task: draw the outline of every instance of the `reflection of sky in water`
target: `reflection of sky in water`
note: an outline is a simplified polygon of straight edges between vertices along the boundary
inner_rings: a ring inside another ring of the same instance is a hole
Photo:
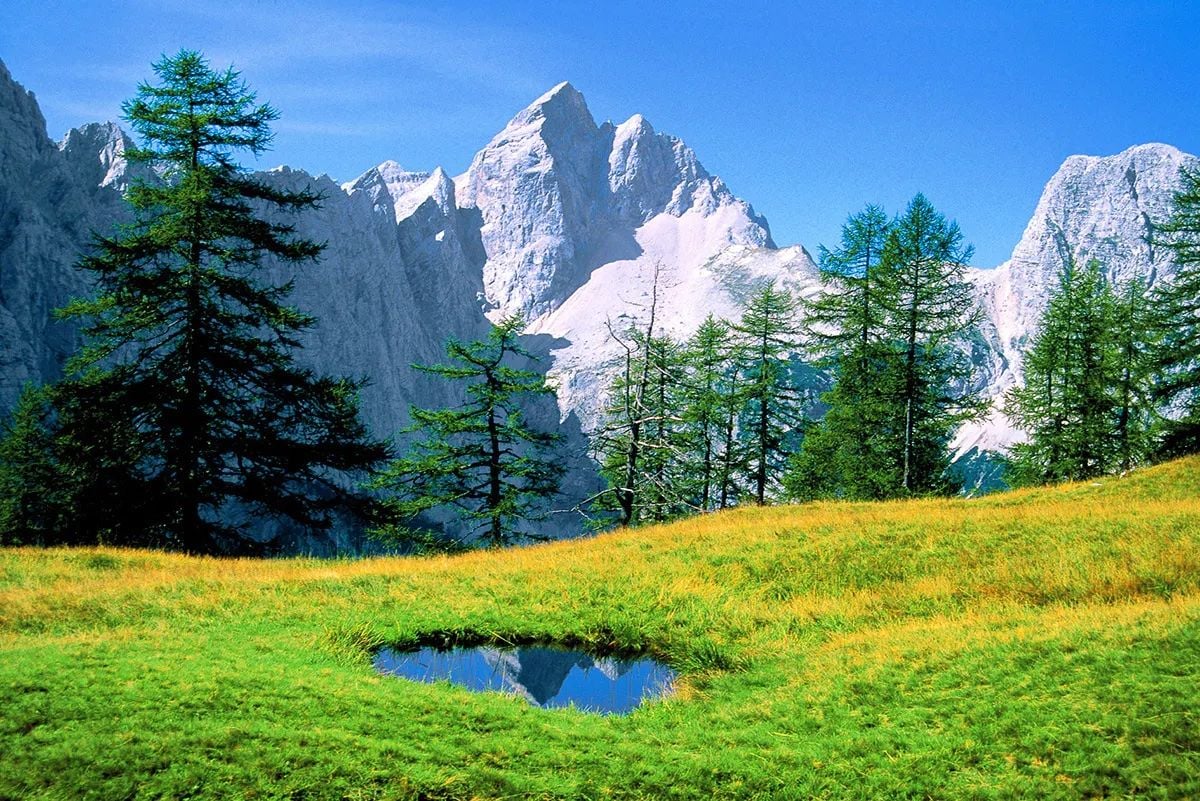
[[[536,705],[547,708],[571,706],[605,714],[626,714],[645,700],[668,692],[675,675],[671,669],[648,658],[629,660],[594,657],[584,652],[542,647],[504,649],[481,647],[467,649],[439,650],[428,648],[413,652],[383,650],[376,655],[375,666],[380,672],[425,682],[447,680],[476,691],[495,690],[517,693]]]

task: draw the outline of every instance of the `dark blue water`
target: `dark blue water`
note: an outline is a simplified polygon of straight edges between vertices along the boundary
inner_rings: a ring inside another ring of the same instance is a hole
[[[377,654],[374,664],[380,672],[423,682],[449,681],[476,691],[501,691],[520,695],[532,704],[546,708],[570,706],[603,714],[627,714],[644,701],[669,692],[676,673],[648,657],[632,660],[593,656],[584,652],[545,647],[499,648],[478,647],[443,650],[428,648],[417,651],[382,650]]]

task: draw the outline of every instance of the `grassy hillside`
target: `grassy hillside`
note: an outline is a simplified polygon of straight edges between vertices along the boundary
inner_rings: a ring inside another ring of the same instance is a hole
[[[826,798],[1200,797],[1200,460],[1190,459],[1100,482],[965,500],[746,509],[670,525],[516,550],[434,559],[231,561],[117,550],[0,550],[0,798],[491,798],[495,797]],[[649,650],[683,672],[678,694],[621,718],[532,708],[517,698],[377,676],[370,654],[379,645],[410,643],[427,633],[520,640],[556,639]]]

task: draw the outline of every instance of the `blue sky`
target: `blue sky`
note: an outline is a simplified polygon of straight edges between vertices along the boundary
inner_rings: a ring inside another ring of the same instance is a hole
[[[38,95],[53,138],[82,122],[112,118],[159,55],[186,46],[203,50],[218,67],[232,63],[281,114],[275,147],[262,166],[286,163],[344,180],[389,157],[413,169],[442,165],[455,175],[514,113],[562,79],[582,90],[596,119],[622,120],[637,112],[694,147],[704,165],[769,219],[778,244],[834,244],[845,215],[873,201],[895,212],[918,190],[959,223],[983,267],[1003,262],[1019,238],[1044,184],[1065,157],[1077,153],[1104,155],[1155,140],[1200,153],[1200,3],[1188,2],[758,2],[488,2],[426,3],[241,0],[237,2],[13,0],[0,6],[0,55],[17,79]]]

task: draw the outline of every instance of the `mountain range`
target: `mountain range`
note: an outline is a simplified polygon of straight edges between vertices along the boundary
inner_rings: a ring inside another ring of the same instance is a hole
[[[411,366],[440,360],[447,337],[474,338],[502,316],[520,312],[530,324],[528,341],[558,388],[557,408],[538,409],[541,421],[559,426],[569,442],[565,507],[599,486],[585,443],[602,410],[603,390],[618,358],[608,327],[645,313],[656,277],[662,292],[658,316],[663,332],[687,336],[709,313],[733,317],[746,295],[770,279],[803,296],[821,291],[817,266],[805,247],[776,245],[766,220],[705,168],[687,144],[656,129],[639,114],[619,124],[595,122],[580,91],[563,82],[522,110],[476,154],[465,174],[450,176],[441,168],[413,172],[390,160],[345,183],[284,166],[259,175],[273,186],[316,189],[325,196],[321,208],[293,220],[300,235],[328,243],[321,261],[292,274],[273,264],[272,279],[296,279],[294,302],[320,320],[305,342],[303,359],[322,371],[370,378],[362,396],[364,416],[375,432],[387,436],[407,425],[409,404],[438,405],[452,401],[451,389]],[[88,289],[86,278],[73,267],[95,231],[106,232],[127,215],[120,193],[138,174],[122,157],[131,140],[116,123],[92,123],[72,130],[57,144],[49,138],[37,103],[0,62],[0,415],[12,407],[24,383],[54,380],[79,342],[73,327],[53,320],[51,311]],[[1181,167],[1197,160],[1166,144],[1144,144],[1107,157],[1071,156],[1051,178],[1020,241],[1004,265],[970,272],[986,317],[970,346],[978,387],[995,399],[1021,377],[1022,357],[1066,256],[1100,259],[1111,278],[1142,276],[1152,283],[1171,279],[1171,256],[1154,246],[1151,234],[1169,214]],[[988,451],[1001,451],[1020,437],[997,408],[988,420],[962,428],[954,445],[964,463],[977,464]],[[580,524],[563,516],[550,525],[557,532],[574,533]]]

